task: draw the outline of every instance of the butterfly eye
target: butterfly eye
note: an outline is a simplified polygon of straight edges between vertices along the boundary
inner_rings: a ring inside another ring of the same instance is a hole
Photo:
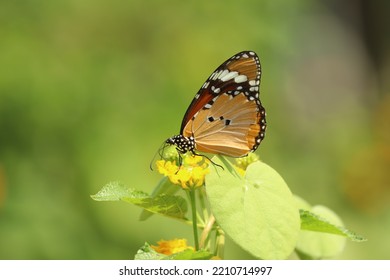
[[[195,96],[183,118],[180,133],[166,140],[166,144],[175,145],[178,153],[185,153],[189,151],[195,154],[199,152],[217,154],[235,157],[242,157],[257,149],[265,135],[266,125],[266,112],[259,99],[259,92],[261,72],[260,60],[254,51],[243,51],[233,56],[218,67],[209,77]]]

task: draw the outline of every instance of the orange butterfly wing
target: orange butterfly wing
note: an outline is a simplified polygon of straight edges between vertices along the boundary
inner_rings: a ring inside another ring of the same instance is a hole
[[[258,57],[253,51],[245,51],[235,55],[226,61],[214,71],[204,84],[195,97],[186,112],[181,125],[181,135],[185,137],[193,137],[195,144],[195,149],[202,152],[238,157],[247,155],[251,151],[256,150],[265,135],[266,124],[265,115],[265,110],[259,99],[259,91],[261,72],[260,62]]]

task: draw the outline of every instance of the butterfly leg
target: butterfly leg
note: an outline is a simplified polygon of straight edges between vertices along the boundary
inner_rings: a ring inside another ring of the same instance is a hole
[[[194,156],[199,156],[204,157],[210,161],[214,166],[218,166],[219,167],[223,170],[224,170],[223,166],[220,165],[211,160],[208,156],[201,154],[196,153],[195,151],[191,151]]]

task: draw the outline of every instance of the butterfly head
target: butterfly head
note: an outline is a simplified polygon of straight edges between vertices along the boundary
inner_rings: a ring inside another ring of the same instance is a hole
[[[186,137],[182,135],[176,135],[167,139],[162,145],[156,154],[153,158],[150,164],[150,169],[153,170],[153,164],[157,154],[160,155],[160,159],[171,161],[176,161],[179,167],[180,165],[181,167],[183,159],[182,156],[188,152],[190,152],[193,156],[197,155],[194,150],[195,150],[195,142],[194,137],[190,136],[191,137]],[[174,147],[171,146],[176,146]]]

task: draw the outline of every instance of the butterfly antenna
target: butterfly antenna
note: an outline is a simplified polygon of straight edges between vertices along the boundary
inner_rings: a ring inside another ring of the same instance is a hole
[[[163,152],[166,146],[166,142],[164,142],[156,152],[153,157],[150,163],[150,167],[149,165],[151,171],[155,171],[153,169],[153,164],[158,154],[159,155],[161,160],[163,157]]]

